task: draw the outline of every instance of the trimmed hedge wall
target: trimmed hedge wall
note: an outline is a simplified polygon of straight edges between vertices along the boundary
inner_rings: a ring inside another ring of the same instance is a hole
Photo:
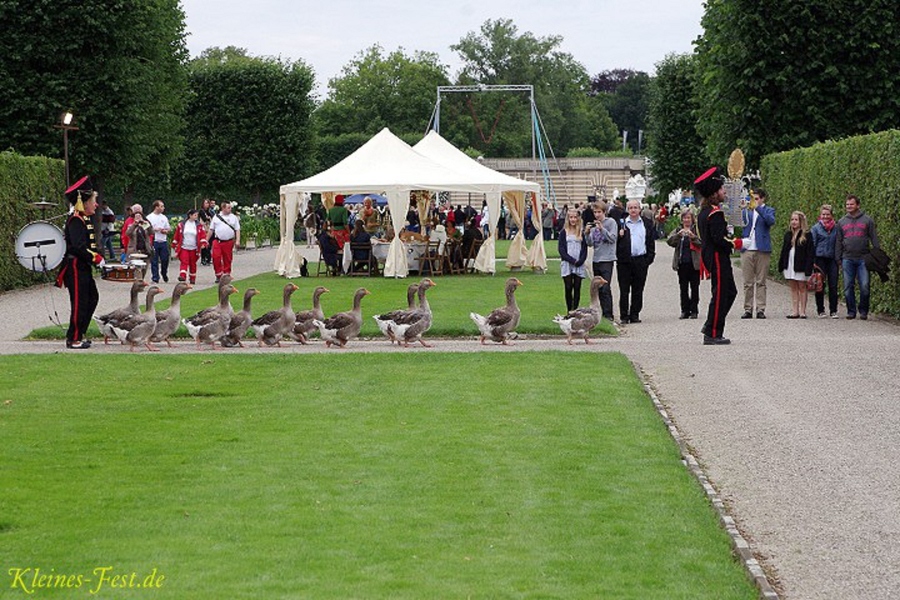
[[[0,152],[0,292],[47,281],[47,276],[35,274],[23,268],[15,257],[15,240],[22,227],[30,222],[41,219],[41,211],[30,205],[42,199],[57,203],[59,207],[47,210],[47,218],[65,214],[67,209],[63,194],[65,187],[65,169],[63,160],[40,157],[25,157],[8,151]],[[61,229],[64,223],[58,219],[53,222]]]
[[[798,209],[807,215],[810,227],[816,222],[821,204],[832,204],[836,220],[845,215],[845,198],[852,193],[860,198],[862,210],[874,219],[881,247],[891,258],[891,278],[884,284],[876,274],[871,275],[871,311],[900,317],[900,216],[898,204],[900,197],[900,131],[891,130],[885,132],[820,143],[813,146],[764,156],[761,165],[762,182],[769,195],[769,204],[776,208],[777,223],[773,228],[773,269],[777,269],[777,258],[783,234],[787,230],[791,212]]]

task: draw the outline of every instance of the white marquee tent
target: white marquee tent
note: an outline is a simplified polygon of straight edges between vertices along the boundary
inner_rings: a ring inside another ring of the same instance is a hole
[[[477,185],[487,197],[490,235],[479,252],[475,265],[479,271],[495,273],[495,232],[500,213],[501,194],[520,230],[510,246],[508,267],[520,267],[526,264],[535,268],[546,269],[546,255],[542,243],[533,244],[533,256],[525,253],[525,240],[522,227],[525,211],[525,192],[531,192],[535,200],[540,192],[539,184],[515,178],[481,165],[440,136],[436,131],[432,130],[412,148],[420,153],[464,175]],[[540,213],[538,209],[537,231],[540,231]]]
[[[482,166],[457,150],[435,133],[428,135],[423,141],[433,138],[424,147],[432,156],[427,156],[412,148],[385,128],[353,153],[334,166],[307,179],[280,187],[282,213],[289,207],[300,205],[303,194],[308,192],[331,193],[382,193],[387,196],[394,230],[398,232],[402,229],[409,206],[409,193],[415,190],[487,193],[491,216],[490,230],[494,232],[499,212],[500,194],[505,191],[539,191],[538,185],[507,176]],[[390,247],[384,270],[387,277],[405,277],[408,273],[406,255],[399,237],[395,237]],[[480,255],[482,271],[494,272],[493,234],[485,246],[490,246],[490,257]],[[433,150],[442,143],[459,154],[454,158],[448,150]],[[287,270],[276,261],[275,269],[280,272]],[[459,156],[469,162],[464,164]],[[439,161],[437,154],[444,156]]]

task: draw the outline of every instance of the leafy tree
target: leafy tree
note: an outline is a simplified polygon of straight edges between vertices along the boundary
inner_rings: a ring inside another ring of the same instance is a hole
[[[684,54],[668,56],[657,65],[656,75],[651,86],[651,95],[648,118],[648,151],[652,161],[652,174],[655,188],[666,198],[672,190],[690,188],[692,182],[704,169],[707,164],[703,142],[697,130],[696,115],[697,105],[694,90],[696,86],[697,66],[697,56]]]
[[[639,72],[629,69],[614,69],[602,71],[591,78],[591,91],[594,95],[603,93],[608,94],[616,94],[619,86],[636,76]]]
[[[329,96],[317,110],[315,116],[319,132],[326,136],[357,133],[372,135],[387,126],[396,134],[416,132],[420,137],[427,130],[429,118],[434,106],[437,86],[449,84],[446,65],[440,64],[437,54],[417,51],[410,57],[401,48],[385,56],[382,47],[375,45],[358,55],[342,69],[342,76],[329,80]]]
[[[623,79],[617,80],[611,80],[604,83],[603,87],[612,88],[612,92],[600,92],[595,95],[603,101],[609,113],[619,132],[628,130],[628,144],[634,152],[640,152],[638,146],[641,140],[639,132],[646,129],[646,121],[649,104],[651,77],[645,72],[619,69],[615,71]],[[599,86],[599,80],[601,74],[592,79],[592,89],[596,90]]]
[[[74,113],[79,130],[68,137],[71,174],[92,173],[100,185],[113,183],[125,186],[137,180],[164,172],[181,150],[186,81],[185,65],[187,54],[184,39],[184,14],[177,0],[129,0],[113,3],[96,0],[0,0],[0,18],[4,24],[4,34],[0,40],[0,146],[26,154],[61,156],[61,132],[53,127],[66,109]]]
[[[230,48],[225,50],[211,49],[191,64],[189,77],[191,93],[187,109],[187,130],[186,151],[178,169],[176,190],[199,195],[225,195],[233,198],[276,199],[279,185],[310,175],[314,166],[311,149],[313,139],[310,117],[313,107],[311,94],[314,78],[312,70],[303,62],[285,62],[278,59],[249,57],[244,50]]]
[[[538,38],[529,32],[521,34],[511,20],[485,21],[478,33],[470,32],[451,48],[464,60],[458,83],[462,85],[480,84],[491,85],[534,85],[535,99],[547,137],[557,155],[564,155],[570,148],[600,145],[608,145],[615,137],[614,126],[604,108],[590,102],[589,81],[584,67],[569,54],[557,50],[563,39],[560,35]],[[486,156],[531,155],[531,110],[528,98],[523,94],[473,94],[467,97],[448,98],[446,110],[448,126],[449,138],[462,147],[471,146],[481,149]]]
[[[825,140],[895,127],[900,101],[897,91],[900,78],[900,6],[894,0],[811,0],[799,3],[788,0],[708,0],[702,22],[704,32],[697,44],[701,73],[699,124],[710,156],[722,163],[735,146],[742,147],[750,165],[757,165],[764,154]]]

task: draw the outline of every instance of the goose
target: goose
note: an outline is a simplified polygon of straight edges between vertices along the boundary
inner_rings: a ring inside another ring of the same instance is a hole
[[[419,304],[418,308],[408,311],[402,311],[396,318],[389,322],[388,328],[399,343],[403,343],[404,347],[409,347],[409,341],[417,341],[426,347],[432,347],[432,345],[425,343],[421,336],[431,328],[433,316],[426,297],[427,290],[437,285],[433,280],[426,278],[418,285],[418,294]]]
[[[201,343],[210,343],[214,351],[216,342],[227,333],[233,311],[229,301],[229,296],[238,291],[232,284],[220,285],[219,296],[219,302],[216,306],[205,309],[182,321],[197,344],[197,349],[201,350]]]
[[[232,315],[230,321],[227,334],[221,338],[220,342],[222,346],[227,347],[239,346],[243,348],[242,339],[251,325],[252,320],[251,307],[252,298],[260,293],[256,288],[250,288],[245,291],[242,310]]]
[[[380,315],[373,316],[380,330],[390,341],[392,345],[396,341],[400,342],[396,338],[390,327],[391,322],[404,312],[415,310],[416,306],[415,301],[420,284],[413,284],[408,286],[407,295],[407,308],[394,310]]]
[[[174,288],[171,301],[169,308],[161,311],[156,311],[156,327],[150,339],[151,342],[166,342],[168,347],[173,347],[169,337],[175,333],[181,323],[180,300],[181,296],[189,290],[193,289],[191,285],[180,281]]]
[[[494,310],[486,317],[473,312],[469,316],[477,325],[481,333],[480,340],[483,346],[487,337],[495,342],[499,342],[505,345],[510,345],[508,341],[518,324],[520,317],[520,311],[515,300],[516,288],[524,284],[515,277],[507,279],[505,286],[506,305]]]
[[[280,341],[283,336],[293,331],[295,320],[295,314],[291,306],[291,295],[300,288],[294,284],[290,283],[284,286],[283,295],[283,305],[280,309],[268,312],[253,321],[251,325],[256,335],[259,347],[265,344],[269,346],[276,345],[281,347]]]
[[[131,315],[112,326],[114,334],[121,342],[130,344],[130,351],[133,352],[135,347],[140,344],[145,345],[149,351],[159,351],[156,347],[151,344],[150,339],[156,327],[156,312],[154,306],[154,297],[163,291],[157,286],[150,286],[147,291],[145,312],[141,314]]]
[[[128,316],[140,313],[139,302],[139,294],[150,285],[142,280],[138,280],[133,283],[130,294],[130,302],[127,306],[120,308],[101,316],[95,316],[93,317],[101,333],[104,337],[104,344],[108,344],[110,338],[116,337],[112,327],[112,323],[117,323]]]
[[[322,338],[326,343],[326,347],[330,347],[336,343],[340,348],[344,348],[349,340],[359,335],[362,325],[361,299],[372,292],[360,287],[354,294],[352,311],[338,313],[323,321],[317,319],[313,321],[319,331]]]
[[[602,277],[596,276],[591,280],[590,291],[591,302],[589,307],[574,309],[564,316],[558,315],[553,319],[567,336],[568,345],[573,345],[573,337],[583,337],[586,344],[590,343],[589,338],[590,331],[600,323],[602,312],[599,297],[599,289],[608,282]]]
[[[225,274],[220,277],[217,287],[217,297],[221,298],[221,293],[224,287],[232,283],[233,281],[232,276]],[[218,312],[219,308],[219,304],[202,310],[195,314],[192,318],[207,318]],[[227,305],[226,310],[229,315],[233,314],[233,309],[229,301]]]
[[[320,303],[320,296],[330,291],[322,286],[317,286],[313,292],[312,301],[313,305],[311,309],[295,313],[295,323],[292,334],[293,338],[302,344],[306,344],[311,333],[316,330],[313,320],[317,319],[321,321],[325,319]]]

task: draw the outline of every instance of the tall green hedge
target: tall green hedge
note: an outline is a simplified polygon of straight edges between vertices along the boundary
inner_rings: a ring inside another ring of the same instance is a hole
[[[23,226],[32,221],[39,220],[43,214],[31,204],[44,199],[57,203],[58,207],[47,210],[46,219],[64,214],[66,210],[64,198],[64,161],[40,157],[25,157],[8,151],[0,152],[0,292],[48,280],[46,276],[36,275],[20,266],[15,254],[15,240]],[[60,220],[54,220],[61,229],[64,223]]]
[[[787,230],[791,212],[798,209],[807,215],[810,227],[815,224],[821,204],[832,204],[836,219],[843,217],[846,196],[851,193],[860,198],[863,211],[873,218],[882,248],[892,259],[890,281],[882,283],[877,275],[872,274],[872,311],[900,316],[900,175],[900,131],[891,130],[879,133],[820,143],[813,146],[764,156],[761,165],[761,174],[772,205],[776,208],[777,221],[772,230],[776,256],[779,250],[783,233]]]

